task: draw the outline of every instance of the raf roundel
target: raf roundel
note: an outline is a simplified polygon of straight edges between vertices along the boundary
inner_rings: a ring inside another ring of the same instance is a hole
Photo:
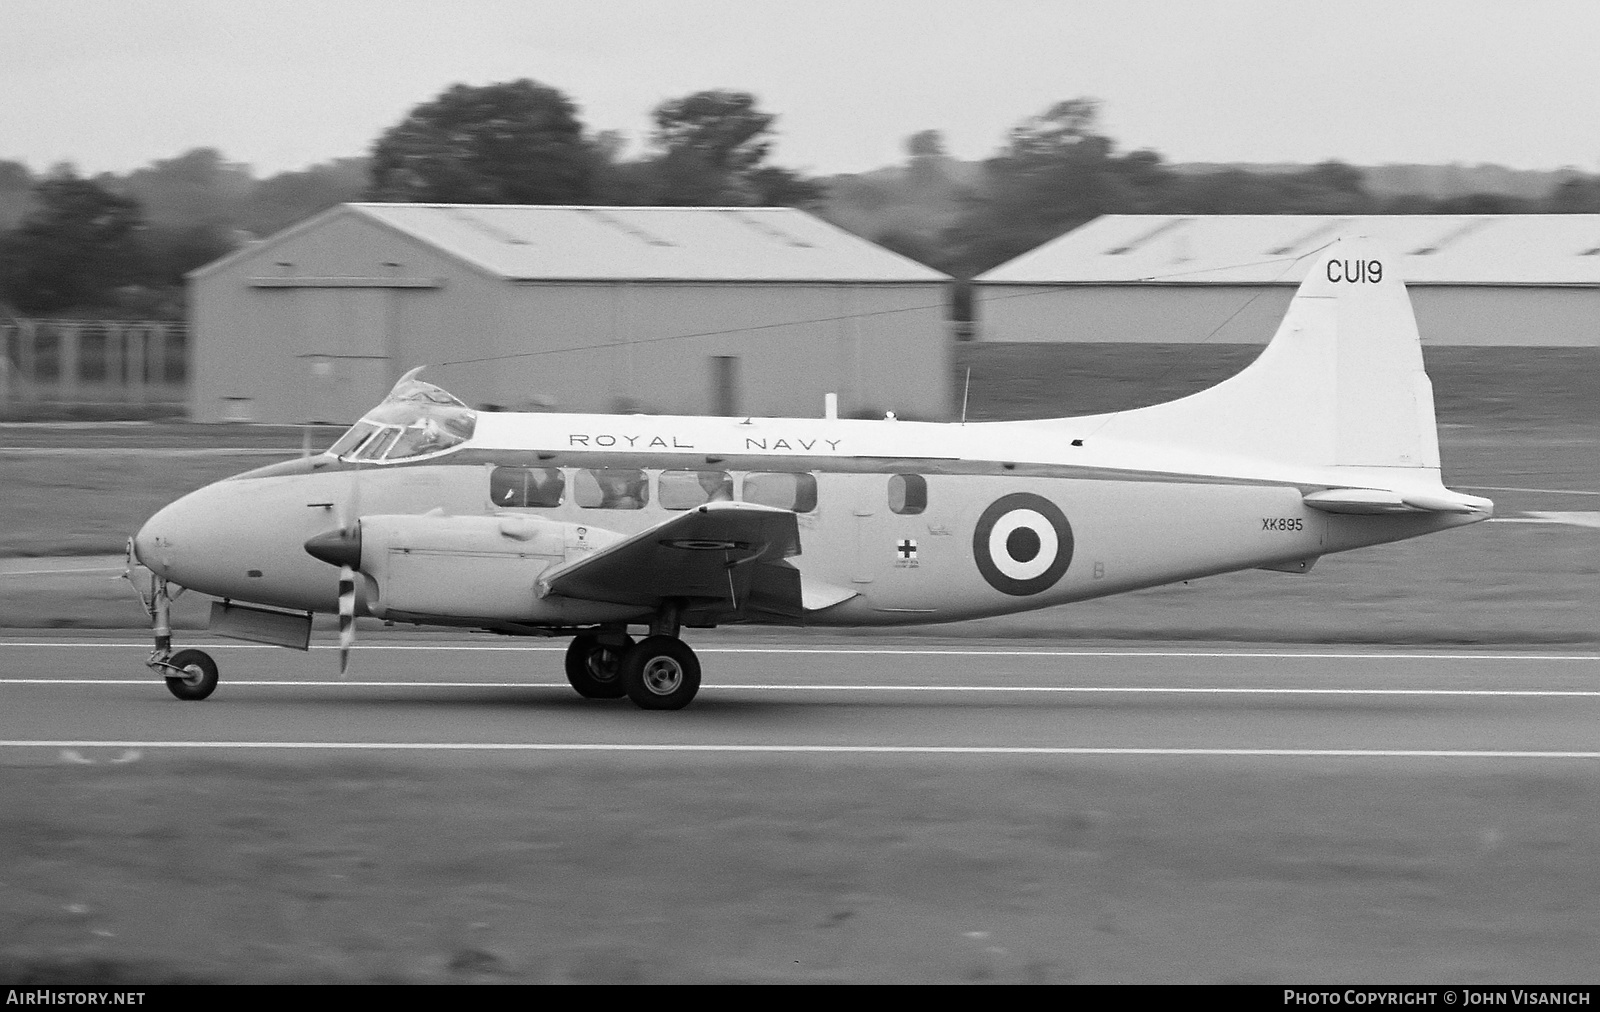
[[[988,583],[999,591],[1012,596],[1028,596],[1040,593],[1052,587],[1068,569],[1073,552],[1073,534],[1066,517],[1056,505],[1041,496],[1029,493],[1013,493],[998,499],[983,512],[974,530],[973,551],[978,569]]]

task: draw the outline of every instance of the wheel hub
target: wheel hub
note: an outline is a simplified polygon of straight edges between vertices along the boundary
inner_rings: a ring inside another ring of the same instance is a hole
[[[618,653],[606,648],[597,648],[588,655],[586,667],[589,673],[597,682],[608,683],[616,680],[620,670],[620,657]]]
[[[644,666],[642,682],[648,690],[657,695],[670,695],[682,685],[684,676],[682,667],[674,658],[662,656],[653,658]]]

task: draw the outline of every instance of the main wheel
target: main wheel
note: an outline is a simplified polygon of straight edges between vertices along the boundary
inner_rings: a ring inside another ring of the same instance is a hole
[[[636,644],[624,654],[621,667],[621,680],[627,695],[636,705],[644,709],[673,710],[683,708],[693,699],[699,688],[701,677],[700,665],[693,651],[679,638],[665,636],[651,636]]]
[[[574,638],[565,656],[565,670],[568,680],[579,694],[587,698],[610,699],[620,698],[626,693],[620,677],[621,660],[634,644],[633,638],[624,636],[621,648],[603,645],[594,635],[584,634]]]
[[[167,662],[180,671],[182,675],[170,675],[164,678],[168,690],[179,699],[189,701],[203,700],[213,693],[218,683],[218,668],[213,659],[203,651],[190,649],[177,652]]]

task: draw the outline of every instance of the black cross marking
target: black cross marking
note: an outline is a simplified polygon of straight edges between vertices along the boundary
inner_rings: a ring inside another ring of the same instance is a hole
[[[901,558],[908,560],[916,558],[917,550],[916,542],[908,539],[899,542],[896,549]]]

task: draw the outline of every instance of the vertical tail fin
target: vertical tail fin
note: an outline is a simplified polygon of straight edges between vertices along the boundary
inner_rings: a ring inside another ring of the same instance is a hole
[[[1112,416],[1100,431],[1115,438],[1152,441],[1274,460],[1331,465],[1438,469],[1439,455],[1431,385],[1424,369],[1419,337],[1409,298],[1398,276],[1398,261],[1366,239],[1341,239],[1323,251],[1298,289],[1271,343],[1249,367],[1221,384],[1185,398]]]

